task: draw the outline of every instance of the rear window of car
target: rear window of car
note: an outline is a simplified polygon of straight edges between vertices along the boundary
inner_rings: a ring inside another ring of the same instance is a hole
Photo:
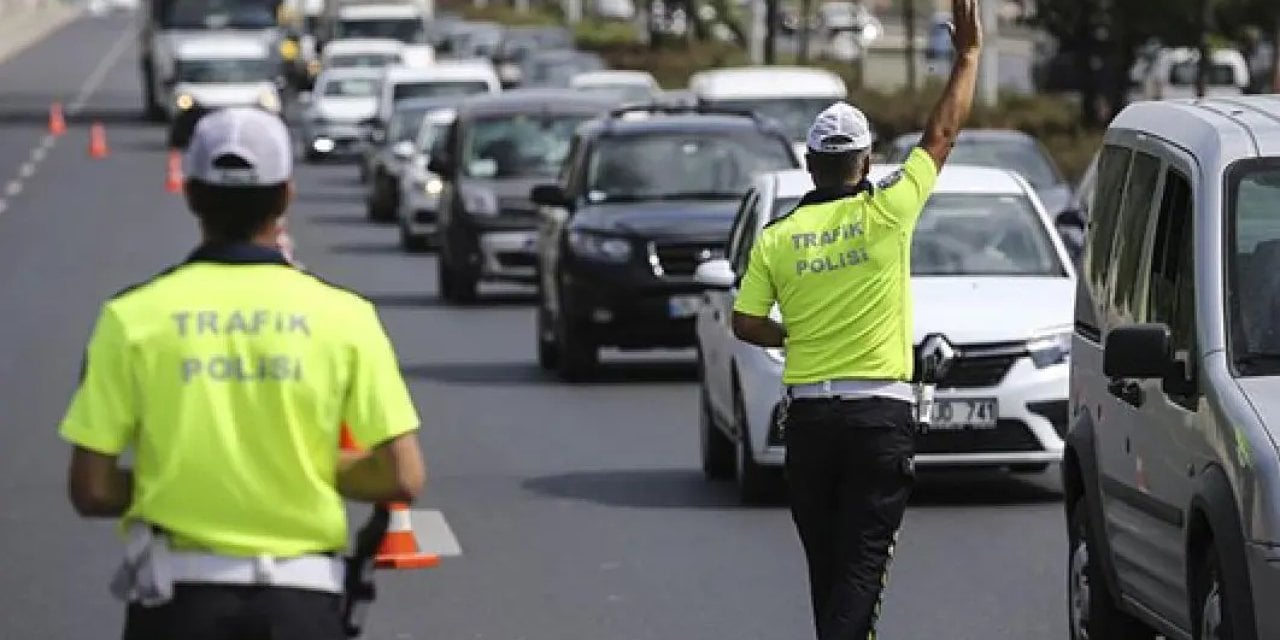
[[[397,101],[405,99],[416,98],[461,97],[489,92],[489,84],[482,81],[434,81],[432,82],[408,83],[399,83],[393,89],[393,100]]]

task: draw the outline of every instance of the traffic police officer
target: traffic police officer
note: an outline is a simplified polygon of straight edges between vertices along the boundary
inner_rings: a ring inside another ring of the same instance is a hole
[[[345,637],[340,610],[344,551],[348,537],[343,498],[372,502],[413,500],[424,480],[424,468],[416,437],[418,418],[372,303],[292,266],[277,245],[291,193],[292,152],[287,131],[277,118],[254,109],[227,109],[202,118],[184,158],[187,200],[199,221],[204,241],[183,263],[114,296],[102,308],[87,349],[82,378],[60,430],[73,447],[69,473],[69,495],[76,510],[85,517],[121,517],[129,538],[125,562],[111,587],[128,602],[125,640],[337,640]],[[339,453],[339,428],[345,423],[368,454]],[[133,451],[132,470],[118,462],[124,452]]]
[[[913,356],[910,286],[910,245],[914,227],[971,106],[982,36],[974,0],[953,0],[955,61],[946,89],[930,117],[921,142],[898,171],[873,186],[867,180],[872,139],[866,118],[849,104],[836,103],[818,116],[809,133],[807,163],[816,187],[793,212],[768,224],[754,245],[735,306],[733,329],[739,338],[756,345],[787,350],[784,376],[789,404],[785,421],[786,463],[791,509],[808,563],[813,611],[819,640],[874,639],[881,590],[914,475]],[[775,302],[781,311],[782,325],[768,318]]]

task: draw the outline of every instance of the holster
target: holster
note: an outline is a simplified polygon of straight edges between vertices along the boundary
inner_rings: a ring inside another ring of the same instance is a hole
[[[389,512],[383,505],[377,505],[374,509],[369,518],[357,533],[352,554],[346,558],[346,572],[342,607],[344,628],[348,638],[356,638],[362,634],[369,607],[376,599],[376,590],[374,578],[376,554],[389,526]]]

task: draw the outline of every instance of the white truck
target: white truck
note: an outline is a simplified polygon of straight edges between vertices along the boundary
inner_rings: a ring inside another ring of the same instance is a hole
[[[178,50],[185,41],[208,38],[211,34],[231,37],[257,39],[270,51],[275,65],[281,65],[279,54],[283,36],[278,21],[280,0],[144,0],[140,11],[139,48],[139,61],[143,92],[143,105],[147,118],[154,120],[165,119],[168,109],[164,102],[175,81],[175,63]]]
[[[414,47],[428,46],[427,25],[434,15],[434,0],[324,0],[324,12],[321,18],[317,36],[321,47],[328,42],[340,39],[361,38],[392,38]]]

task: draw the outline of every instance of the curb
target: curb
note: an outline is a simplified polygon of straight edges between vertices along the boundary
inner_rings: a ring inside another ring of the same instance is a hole
[[[0,63],[3,63],[40,41],[58,29],[80,16],[84,11],[83,6],[75,6],[59,2],[56,6],[3,16],[0,28]]]

